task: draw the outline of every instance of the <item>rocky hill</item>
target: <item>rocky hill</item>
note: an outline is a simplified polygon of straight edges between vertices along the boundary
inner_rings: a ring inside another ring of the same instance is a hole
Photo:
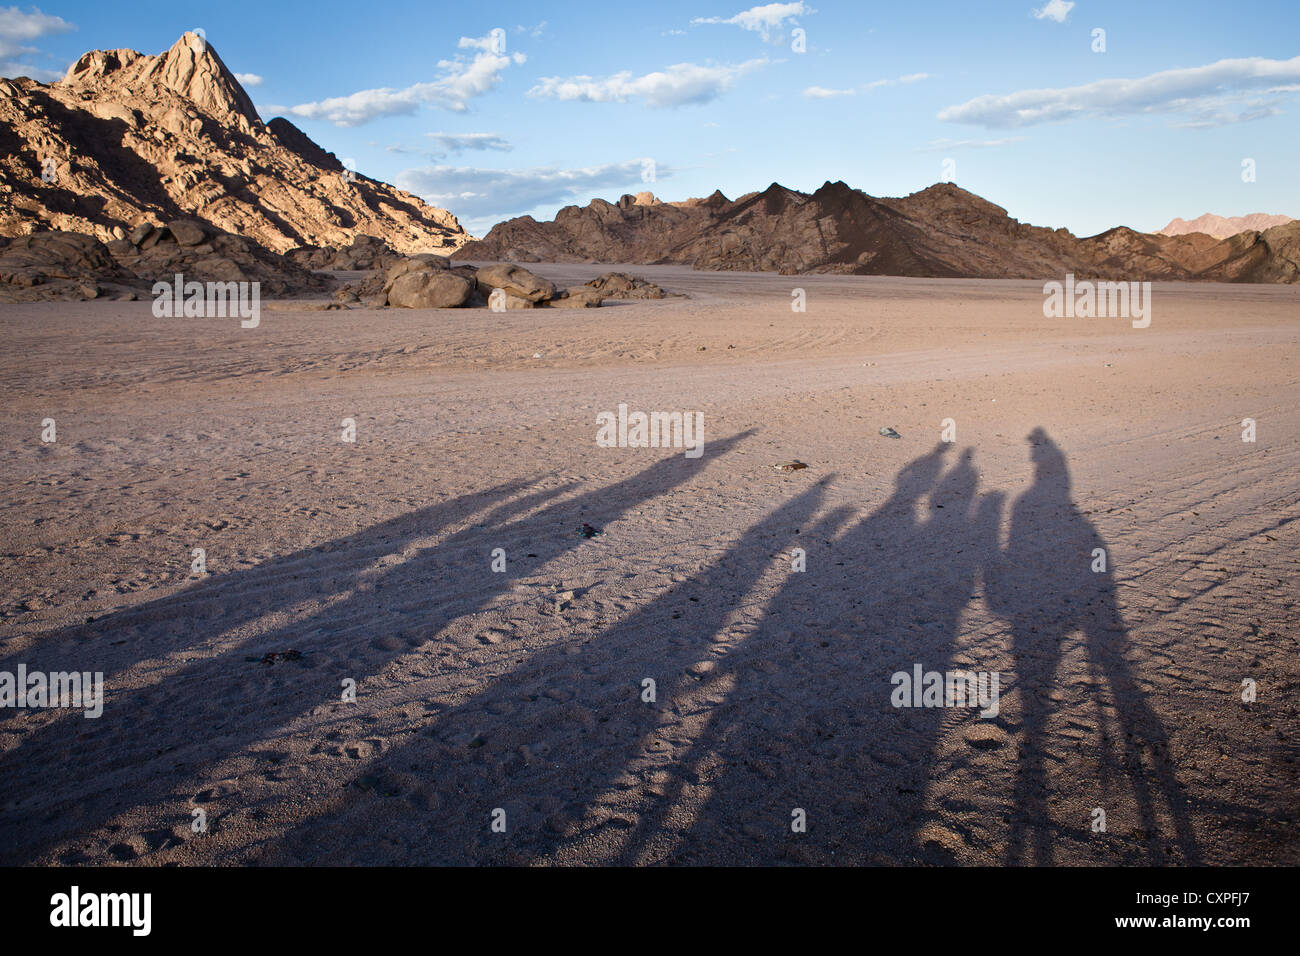
[[[874,198],[841,182],[827,183],[810,195],[775,184],[733,201],[718,192],[706,198],[666,204],[647,194],[623,196],[616,204],[597,199],[584,207],[566,206],[548,223],[525,216],[497,224],[483,240],[468,242],[454,256],[474,260],[689,264],[698,269],[944,277],[1047,278],[1069,272],[1084,276],[1121,279],[1211,279],[1221,281],[1300,282],[1300,221],[1220,240],[1205,235],[1169,236],[1144,234],[1122,227],[1089,238],[1020,223],[1000,207],[952,184],[938,184],[902,198]]]
[[[204,38],[187,32],[166,52],[153,57],[131,50],[93,51],[82,56],[60,81],[45,85],[26,78],[0,81],[0,236],[17,237],[48,229],[86,234],[105,242],[120,240],[141,223],[160,225],[182,219],[199,221],[219,232],[237,234],[278,253],[297,247],[345,246],[361,235],[377,236],[401,253],[454,251],[468,238],[454,216],[392,186],[345,171],[341,163],[282,117],[263,123],[246,92]]]
[[[1274,226],[1283,225],[1293,221],[1289,216],[1258,213],[1235,217],[1224,217],[1208,213],[1189,221],[1177,217],[1158,232],[1164,235],[1185,235],[1193,233],[1201,233],[1217,238],[1227,238],[1246,231],[1262,232]]]

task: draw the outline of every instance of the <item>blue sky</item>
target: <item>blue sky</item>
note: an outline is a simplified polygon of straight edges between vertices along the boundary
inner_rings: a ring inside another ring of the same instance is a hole
[[[401,185],[456,213],[478,235],[499,219],[525,213],[548,219],[562,205],[649,188],[665,200],[702,196],[718,188],[731,197],[778,182],[805,191],[837,178],[874,195],[901,196],[947,177],[1025,221],[1090,235],[1118,224],[1153,231],[1177,215],[1280,213],[1300,218],[1300,1],[1250,3],[1076,0],[782,3],[753,5],[742,0],[638,3],[243,2],[206,3],[69,1],[0,9],[0,74],[51,78],[87,49],[126,47],[160,53],[188,29],[201,28],[233,72],[257,77],[246,86],[265,120],[282,114],[364,174]],[[1093,51],[1095,28],[1105,29],[1105,52]],[[1242,181],[1245,159],[1254,160],[1255,181]]]

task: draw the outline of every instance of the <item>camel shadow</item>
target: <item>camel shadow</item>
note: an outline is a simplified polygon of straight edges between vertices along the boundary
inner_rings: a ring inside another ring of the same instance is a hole
[[[1148,847],[1149,863],[1169,862],[1160,854],[1161,813],[1167,814],[1172,825],[1172,840],[1185,863],[1201,862],[1183,796],[1169,754],[1169,733],[1148,703],[1125,654],[1130,636],[1122,616],[1107,543],[1072,500],[1070,475],[1065,453],[1040,427],[1028,436],[1034,468],[1034,483],[1012,506],[1008,544],[986,567],[987,593],[995,611],[1009,623],[1023,715],[1023,739],[1017,771],[1010,836],[1004,862],[1053,863],[1047,802],[1049,778],[1045,748],[1063,645],[1070,634],[1081,631],[1095,685],[1107,688],[1120,730],[1123,764],[1119,771],[1128,778]],[[1114,746],[1099,704],[1104,766],[1115,768]]]
[[[396,660],[437,638],[449,623],[477,613],[510,588],[509,576],[489,572],[492,549],[505,547],[525,565],[540,568],[584,546],[578,529],[585,520],[604,524],[673,489],[699,472],[697,462],[673,455],[609,486],[569,496],[574,486],[561,483],[522,495],[532,482],[516,481],[430,506],[332,542],[201,582],[178,593],[49,635],[39,650],[22,656],[29,670],[103,670],[107,687],[102,719],[52,719],[27,732],[0,757],[0,861],[21,864],[75,840],[91,847],[64,853],[65,862],[104,862],[100,849],[112,818],[136,808],[173,804],[181,831],[195,794],[187,790],[200,770],[234,759],[338,698],[341,680],[363,683]],[[132,860],[184,838],[161,825],[136,844],[121,841],[109,848],[108,859]],[[712,457],[724,455],[750,432],[709,443]],[[258,661],[290,648],[299,659],[266,667]],[[133,687],[115,690],[111,680],[134,669]],[[215,653],[209,649],[217,636],[227,637]],[[165,677],[140,676],[141,667]],[[436,546],[421,542],[442,535]]]
[[[971,664],[964,619],[981,582],[997,615],[1010,623],[1015,686],[1021,695],[1020,745],[1001,809],[1000,850],[1008,862],[1050,863],[1060,826],[1049,813],[1045,739],[1065,634],[1082,629],[1093,667],[1102,675],[1131,748],[1147,740],[1146,765],[1132,752],[1123,770],[1141,813],[1150,862],[1162,862],[1160,812],[1173,819],[1173,840],[1185,861],[1198,860],[1187,809],[1167,754],[1167,732],[1140,692],[1124,655],[1126,639],[1111,575],[1089,570],[1101,536],[1071,502],[1063,454],[1043,467],[1012,509],[1010,545],[999,547],[1002,492],[979,493],[973,451],[944,469],[949,446],[940,445],[900,470],[893,494],[863,518],[844,505],[822,514],[828,478],[785,501],[741,534],[726,552],[578,648],[562,642],[482,685],[404,744],[369,764],[329,813],[303,819],[271,856],[277,862],[531,863],[950,863],[962,858],[931,837],[938,819],[925,800],[935,781],[939,745],[955,719],[951,707],[897,707],[890,678],[917,666],[942,673]],[[386,823],[383,850],[344,839],[381,813]],[[436,781],[435,813],[419,781]],[[792,829],[792,813],[814,822],[801,832]],[[1036,570],[1028,579],[1013,570],[1026,562]],[[793,568],[798,547],[805,569]]]
[[[202,796],[219,829],[248,812],[237,791],[193,794],[200,773],[225,762],[278,783],[274,768],[239,761],[298,720],[314,721],[323,760],[339,737],[322,701],[335,700],[340,678],[417,687],[427,672],[408,673],[414,649],[438,645],[461,690],[412,713],[365,698],[347,719],[374,726],[376,751],[340,757],[330,796],[313,793],[289,827],[235,858],[266,863],[926,864],[970,861],[933,836],[946,822],[931,804],[946,741],[982,717],[970,708],[899,704],[893,678],[914,671],[949,673],[1003,653],[1019,700],[1018,748],[1009,748],[1009,784],[987,800],[1005,821],[979,850],[1009,863],[1050,864],[1065,835],[1051,811],[1052,718],[1059,713],[1064,641],[1081,632],[1090,665],[1111,701],[1119,734],[1103,731],[1102,765],[1121,773],[1138,809],[1149,862],[1199,860],[1188,811],[1168,753],[1168,734],[1125,656],[1129,639],[1111,572],[1095,564],[1107,544],[1072,499],[1065,455],[1041,429],[1030,435],[1035,481],[1010,507],[1008,544],[1001,546],[1004,495],[980,489],[974,452],[940,444],[900,469],[891,494],[868,509],[826,503],[832,475],[788,496],[694,569],[628,601],[626,613],[589,631],[557,619],[543,645],[512,649],[477,670],[461,661],[466,622],[511,590],[511,575],[485,573],[487,555],[498,545],[543,567],[583,546],[575,527],[586,519],[602,525],[677,487],[695,473],[690,462],[670,457],[609,488],[568,497],[567,485],[533,490],[523,481],[435,505],[319,548],[286,556],[58,635],[78,660],[108,637],[129,632],[135,640],[112,672],[203,644],[213,634],[233,635],[216,654],[183,663],[155,682],[109,696],[103,722],[53,721],[30,732],[0,758],[0,859],[25,863],[64,846],[105,846],[110,820],[134,809],[175,806],[178,819]],[[290,645],[303,648],[303,662],[262,669],[257,656]],[[310,575],[322,606],[302,614],[302,591],[290,582]],[[164,833],[158,846],[107,848],[112,859],[137,859],[173,840]],[[982,586],[989,613],[981,630],[972,629],[972,602]],[[98,862],[104,850],[63,851],[63,862]],[[59,666],[54,650],[29,666]],[[712,443],[723,454],[746,435]]]

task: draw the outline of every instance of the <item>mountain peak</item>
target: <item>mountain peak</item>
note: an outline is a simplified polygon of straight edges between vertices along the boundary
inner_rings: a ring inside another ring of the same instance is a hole
[[[156,77],[159,83],[187,97],[203,110],[213,115],[232,114],[241,115],[251,122],[257,122],[259,117],[247,93],[221,60],[214,47],[198,34],[186,31],[141,79]]]
[[[198,33],[186,32],[164,54],[149,56],[130,50],[90,51],[70,67],[62,82],[69,86],[89,87],[101,90],[114,87],[161,87],[185,97],[206,114],[224,122],[249,127],[261,121],[247,93],[226,66],[210,43]]]

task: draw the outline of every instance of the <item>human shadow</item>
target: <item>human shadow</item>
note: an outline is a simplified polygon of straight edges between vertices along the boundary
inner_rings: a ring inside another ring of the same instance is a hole
[[[146,662],[159,678],[137,677],[131,689],[107,690],[103,718],[89,722],[68,714],[30,730],[0,757],[0,863],[26,863],[73,839],[88,845],[103,836],[111,818],[135,808],[175,803],[177,820],[109,847],[109,859],[131,860],[176,843],[175,823],[184,830],[196,772],[245,753],[302,717],[338,698],[341,678],[360,684],[411,650],[436,639],[448,623],[476,613],[510,588],[509,576],[488,571],[491,550],[502,546],[526,567],[541,568],[586,544],[578,529],[583,522],[609,523],[688,480],[700,470],[698,462],[672,455],[627,478],[571,497],[566,483],[520,495],[531,482],[517,481],[418,510],[321,546],[202,582],[181,592],[51,635],[23,659],[31,670],[104,670],[106,680]],[[710,458],[724,455],[750,432],[709,443]],[[65,862],[105,862],[97,849],[67,852]],[[300,659],[264,666],[262,657],[297,650]],[[215,654],[209,649],[214,635],[227,636]],[[307,598],[317,598],[318,609],[302,614]],[[420,546],[420,539],[441,534],[437,544]],[[106,647],[119,637],[120,651]],[[305,589],[293,581],[307,576]],[[261,769],[273,780],[274,767]]]
[[[891,701],[891,675],[921,665],[925,671],[947,672],[953,664],[961,618],[997,528],[999,496],[976,497],[978,478],[970,449],[944,471],[949,445],[940,444],[901,469],[891,497],[856,522],[846,508],[825,515],[808,534],[807,571],[791,574],[769,603],[769,611],[758,631],[731,655],[715,679],[734,686],[724,705],[714,709],[681,761],[688,769],[678,780],[708,778],[708,793],[690,831],[673,843],[661,835],[678,806],[666,800],[643,816],[626,857],[633,861],[850,864],[951,862],[951,857],[926,843],[923,803],[946,713],[940,708],[896,708]],[[688,799],[686,785],[673,794],[679,803]]]
[[[854,510],[840,506],[814,521],[825,494],[824,482],[794,495],[748,528],[725,552],[577,650],[562,641],[443,713],[418,736],[369,765],[329,814],[302,822],[277,853],[277,860],[324,862],[317,847],[334,847],[328,862],[374,862],[373,849],[339,840],[382,812],[389,852],[402,862],[567,862],[599,857],[602,862],[748,863],[783,859],[780,839],[792,807],[817,804],[827,860],[866,819],[876,838],[839,859],[911,860],[911,836],[942,714],[932,709],[900,713],[889,706],[889,674],[923,657],[928,668],[946,670],[958,621],[985,553],[977,545],[996,536],[996,499],[976,502],[977,477],[968,453],[939,481],[948,447],[941,444],[901,469],[892,497],[841,535]],[[438,781],[438,812],[426,813],[418,781],[425,774]],[[769,600],[754,597],[761,579],[784,579]],[[503,810],[508,840],[489,829],[490,813]],[[923,544],[940,538],[945,559],[937,568]],[[802,548],[808,570],[791,571],[795,546]],[[932,509],[924,522],[916,513],[927,495]],[[656,681],[656,699],[645,699],[645,679]],[[876,806],[859,818],[869,794]]]
[[[1139,810],[1141,829],[1135,831],[1151,862],[1200,862],[1187,804],[1168,754],[1168,733],[1141,690],[1125,656],[1128,640],[1112,572],[1091,570],[1104,539],[1072,501],[1066,457],[1041,428],[1031,433],[1035,466],[1034,484],[1014,503],[1008,547],[999,545],[1004,496],[999,490],[978,494],[978,475],[970,449],[940,475],[943,445],[903,467],[891,498],[856,523],[847,523],[842,508],[825,516],[811,529],[808,572],[792,574],[768,603],[762,626],[725,659],[712,679],[728,688],[725,701],[711,710],[680,761],[675,799],[648,804],[620,858],[625,862],[942,863],[988,859],[987,834],[1006,844],[1005,861],[1021,862],[1027,838],[1034,844],[1030,862],[1051,863],[1060,828],[1049,812],[1046,754],[1061,752],[1059,740],[1049,745],[1049,720],[1065,700],[1059,673],[1063,639],[1082,632],[1092,670],[1113,704],[1125,753],[1119,771]],[[938,781],[942,738],[987,715],[945,707],[901,707],[883,692],[897,673],[965,671],[1000,654],[986,638],[968,633],[963,620],[981,581],[991,610],[1011,627],[1012,681],[1022,697],[1020,719],[995,721],[1021,735],[1006,806],[1009,826],[975,835],[928,798]],[[684,805],[692,808],[690,832],[664,837]],[[801,814],[805,830],[793,833],[791,814]],[[1105,720],[1098,717],[1103,751],[1108,747]],[[1077,839],[1087,825],[1067,827]]]
[[[1091,671],[1108,690],[1122,735],[1123,767],[1135,799],[1151,863],[1168,863],[1160,848],[1161,814],[1168,816],[1183,863],[1201,862],[1185,799],[1169,756],[1169,734],[1146,698],[1125,655],[1130,638],[1119,605],[1110,549],[1097,530],[1073,502],[1067,457],[1043,428],[1036,428],[1028,437],[1034,469],[1034,484],[1016,499],[1011,511],[1008,544],[984,569],[990,605],[1010,626],[1016,678],[1022,709],[1022,743],[1016,777],[1006,863],[1053,863],[1052,829],[1047,804],[1049,777],[1046,766],[1048,731],[1064,642],[1074,632],[1082,632]],[[1098,711],[1103,731],[1103,766],[1115,763],[1099,701]]]
[[[318,568],[300,554],[210,585],[202,602],[181,595],[158,603],[163,612],[213,605],[209,620],[232,634],[277,610],[289,620],[109,702],[132,721],[84,742],[77,721],[63,720],[30,734],[0,759],[3,859],[25,861],[74,836],[92,835],[123,809],[184,802],[197,773],[256,746],[337,694],[338,678],[384,675],[380,690],[408,676],[387,666],[436,638],[449,668],[461,668],[454,688],[416,714],[363,697],[353,720],[371,724],[382,747],[337,764],[332,794],[312,793],[290,827],[238,858],[270,863],[947,863],[972,859],[963,833],[930,802],[945,741],[975,712],[896,703],[891,678],[916,668],[943,673],[1001,653],[1001,641],[966,626],[981,583],[990,610],[1008,626],[1021,714],[1007,788],[984,803],[1006,811],[1007,826],[989,828],[1007,862],[1052,863],[1059,830],[1048,811],[1050,722],[1058,707],[1063,640],[1082,631],[1091,665],[1113,700],[1125,750],[1124,768],[1155,862],[1161,826],[1169,819],[1184,861],[1199,859],[1185,803],[1168,756],[1168,736],[1124,656],[1128,638],[1111,572],[1090,570],[1103,538],[1072,501],[1066,457],[1041,428],[1032,434],[1035,480],[1011,508],[1009,544],[1000,546],[1003,493],[981,491],[974,452],[940,444],[900,469],[891,494],[869,511],[841,504],[825,512],[830,476],[789,495],[727,544],[693,541],[694,570],[669,565],[638,593],[609,593],[613,605],[589,627],[558,618],[542,645],[511,646],[483,667],[460,661],[466,621],[511,589],[514,575],[484,574],[487,552],[501,545],[543,567],[578,548],[577,522],[604,524],[688,479],[693,465],[674,456],[608,488],[565,499],[563,487],[521,495],[522,485],[500,486],[479,502],[448,503],[349,538]],[[330,605],[303,616],[283,577],[318,570]],[[281,648],[291,641],[305,649],[304,669],[250,666],[243,654]],[[175,626],[140,643],[154,655],[196,638]],[[208,805],[219,825],[245,811],[237,794],[217,794]],[[47,793],[20,792],[14,773],[42,766]],[[268,582],[272,606],[242,607],[253,581]],[[417,537],[483,516],[425,548]],[[315,665],[313,634],[333,656]],[[711,446],[723,454],[744,435]],[[213,715],[213,700],[228,702],[228,713]]]
[[[1017,669],[1010,676],[1025,698],[1019,765],[1013,755],[1008,786],[984,803],[1009,824],[988,828],[1010,856],[1028,832],[1049,850],[1054,828],[1042,793],[1050,782],[1043,756],[1062,636],[1080,627],[1131,734],[1162,740],[1163,728],[1144,700],[1123,657],[1124,633],[1110,576],[1088,577],[1084,594],[1074,568],[1102,539],[1070,500],[1062,455],[1045,463],[1017,505],[1010,547],[998,544],[1004,494],[980,491],[974,453],[967,449],[945,468],[952,449],[941,444],[900,469],[891,496],[863,517],[846,505],[821,513],[829,478],[783,501],[695,572],[637,605],[637,610],[580,644],[560,639],[438,713],[406,741],[360,769],[326,812],[304,816],[269,855],[270,862],[353,863],[951,863],[989,856],[926,799],[934,787],[942,741],[963,722],[983,718],[947,707],[899,707],[892,698],[891,676],[917,666],[942,673],[1002,654],[972,638],[964,620],[981,582],[996,613],[1011,620]],[[1149,768],[1130,763],[1125,772],[1140,805],[1160,803],[1173,820],[1186,860],[1196,859],[1184,804],[1168,761]],[[384,820],[384,846],[354,839],[379,817]],[[1044,616],[1058,621],[1051,641],[1040,647]],[[1008,566],[1028,560],[1035,574],[1018,580]],[[806,569],[794,568],[795,547],[802,549]],[[797,813],[805,814],[806,829],[791,827]],[[1120,630],[1098,630],[1092,616]],[[1154,809],[1143,818],[1157,833]]]

